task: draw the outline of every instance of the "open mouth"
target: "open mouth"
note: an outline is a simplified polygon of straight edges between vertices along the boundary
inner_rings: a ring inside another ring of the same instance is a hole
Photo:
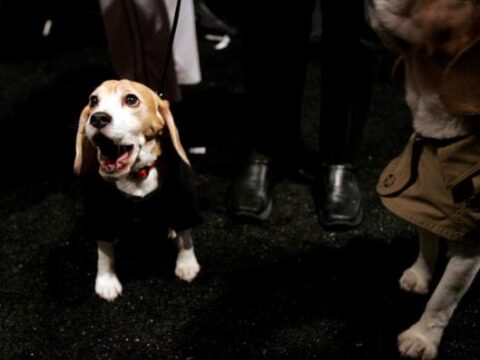
[[[105,172],[110,173],[121,171],[129,165],[130,161],[129,161],[135,145],[117,144],[112,140],[104,135],[98,134],[93,139],[93,141],[100,151],[100,163],[101,167]]]

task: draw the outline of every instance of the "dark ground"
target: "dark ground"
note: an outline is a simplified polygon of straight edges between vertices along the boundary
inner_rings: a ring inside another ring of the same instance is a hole
[[[90,91],[102,80],[114,76],[107,54],[98,10],[73,1],[55,8],[53,33],[47,40],[36,35],[49,8],[35,5],[20,18],[15,16],[22,6],[3,1],[0,15],[3,43],[0,55],[0,118],[2,133],[0,147],[3,166],[0,198],[0,359],[359,359],[397,359],[396,336],[419,317],[427,298],[401,292],[397,285],[400,274],[415,258],[416,244],[414,229],[383,210],[373,188],[383,166],[401,147],[410,133],[408,114],[401,93],[382,75],[377,83],[358,171],[365,197],[364,220],[358,229],[342,233],[325,232],[317,222],[309,182],[286,179],[275,188],[272,217],[262,225],[234,223],[225,213],[225,195],[233,170],[235,136],[245,107],[239,56],[240,38],[224,51],[216,52],[209,43],[201,41],[203,84],[188,92],[187,103],[194,116],[191,141],[208,146],[207,155],[192,157],[205,223],[194,232],[201,273],[191,285],[174,278],[174,251],[166,244],[150,244],[149,254],[141,254],[128,244],[118,250],[118,272],[124,286],[124,296],[112,304],[99,299],[93,292],[96,246],[85,238],[81,220],[83,212],[78,179],[71,174],[76,121]],[[480,359],[480,286],[477,280],[462,302],[445,333],[439,359]],[[304,116],[304,130],[306,145],[315,148],[315,130],[318,63],[312,59],[309,69]],[[218,9],[234,19],[235,10]]]

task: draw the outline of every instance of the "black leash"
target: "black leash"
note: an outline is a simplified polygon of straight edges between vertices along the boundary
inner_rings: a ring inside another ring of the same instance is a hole
[[[173,49],[173,45],[175,34],[177,28],[180,9],[181,4],[181,0],[177,0],[173,21],[170,34],[169,41],[167,47],[167,51],[165,60],[164,65],[163,73],[161,79],[158,93],[161,98],[163,97],[165,89],[167,73],[168,73],[168,69],[170,65],[172,56]]]

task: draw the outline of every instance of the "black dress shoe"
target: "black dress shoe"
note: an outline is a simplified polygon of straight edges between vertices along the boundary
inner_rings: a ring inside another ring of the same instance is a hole
[[[320,197],[318,205],[318,214],[319,220],[324,228],[334,230],[342,230],[355,227],[360,224],[362,217],[362,196],[353,167],[349,164],[334,165],[326,166],[324,172],[320,192]]]
[[[271,212],[272,208],[271,190],[272,186],[272,169],[269,161],[265,159],[253,159],[243,170],[233,183],[228,196],[228,205],[230,213],[235,217],[257,220],[264,220],[268,218]]]

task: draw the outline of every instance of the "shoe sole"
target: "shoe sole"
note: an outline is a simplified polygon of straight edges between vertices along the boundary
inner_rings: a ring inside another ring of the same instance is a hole
[[[344,231],[352,229],[357,227],[361,222],[363,218],[363,209],[361,209],[359,215],[354,221],[340,220],[329,222],[325,220],[321,214],[317,215],[320,223],[324,229],[334,231]]]
[[[253,212],[243,211],[239,210],[234,212],[233,214],[235,218],[253,220],[259,221],[263,221],[267,219],[271,214],[273,206],[273,204],[272,200],[270,200],[267,205],[266,209],[264,211],[259,214],[251,213]]]

